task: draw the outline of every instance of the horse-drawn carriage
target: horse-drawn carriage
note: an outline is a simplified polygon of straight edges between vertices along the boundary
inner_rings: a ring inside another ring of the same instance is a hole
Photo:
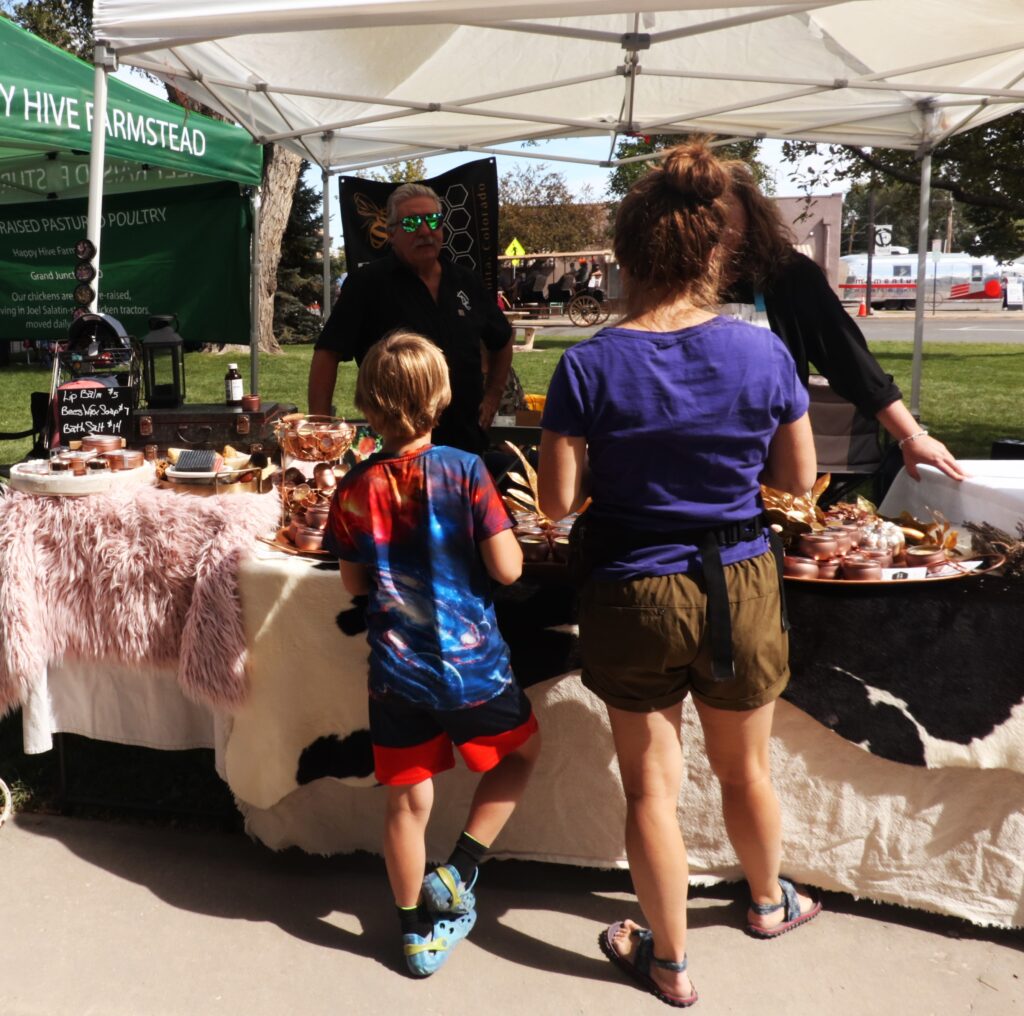
[[[596,326],[609,319],[616,301],[609,293],[616,287],[617,277],[609,251],[552,253],[534,258],[525,263],[521,259],[499,258],[499,276],[507,310],[523,310],[534,316],[549,316],[554,313],[564,313],[575,326]]]

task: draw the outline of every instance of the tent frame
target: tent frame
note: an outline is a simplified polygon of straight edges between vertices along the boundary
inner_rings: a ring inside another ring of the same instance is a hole
[[[1023,71],[1016,62],[1024,51],[1024,31],[992,46],[992,33],[977,34],[966,45],[952,20],[943,25],[945,49],[925,49],[926,58],[899,66],[869,67],[834,34],[809,32],[804,45],[824,47],[850,74],[841,78],[810,74],[736,73],[654,62],[673,43],[686,38],[708,42],[731,30],[768,31],[818,21],[849,27],[842,19],[856,8],[878,28],[887,5],[833,0],[788,3],[752,0],[743,5],[725,0],[702,22],[696,15],[711,8],[700,0],[677,3],[678,24],[649,32],[665,5],[641,2],[625,8],[598,0],[586,7],[568,0],[554,17],[544,5],[525,0],[517,7],[522,20],[509,19],[504,7],[453,0],[450,4],[305,2],[285,14],[262,0],[243,6],[228,0],[212,9],[186,3],[165,12],[123,0],[96,0],[98,32],[108,28],[121,59],[172,83],[230,116],[260,142],[285,144],[322,170],[324,235],[324,309],[329,308],[329,177],[394,162],[455,152],[532,158],[609,168],[659,157],[613,158],[618,138],[634,134],[710,132],[729,139],[774,137],[837,144],[875,144],[915,151],[921,163],[918,286],[923,285],[927,254],[928,212],[932,150],[947,137],[1024,105]],[[285,68],[273,75],[247,65],[243,37],[346,29],[373,30],[440,24],[459,30],[482,30],[615,48],[615,61],[602,68],[603,49],[598,49],[591,73],[536,78],[532,82],[476,95],[425,97],[296,87]],[[644,80],[750,84],[753,94],[730,101],[644,116],[637,91]],[[514,100],[622,78],[618,115],[568,116]],[[414,129],[396,137],[389,126],[436,114],[465,119],[469,129],[494,120],[488,143],[425,143]],[[608,136],[609,157],[597,159],[506,149],[505,144],[586,136]],[[355,106],[345,118],[307,124],[296,96]],[[916,301],[911,412],[919,416],[924,301]],[[800,100],[798,127],[758,129],[759,122],[777,126],[792,101]],[[608,15],[626,15],[627,32],[608,30]],[[359,156],[335,149],[336,142],[358,142]],[[845,104],[826,101],[837,93],[853,97]],[[987,12],[991,18],[1004,16],[993,2]],[[807,101],[821,96],[820,115]],[[388,124],[386,135],[373,129]],[[905,54],[899,46],[885,52]]]

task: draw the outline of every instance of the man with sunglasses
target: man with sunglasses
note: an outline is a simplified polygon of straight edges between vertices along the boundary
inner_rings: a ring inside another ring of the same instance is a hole
[[[359,364],[371,346],[399,327],[425,335],[443,351],[449,368],[452,401],[433,433],[433,441],[482,455],[488,444],[485,431],[493,420],[512,361],[512,329],[475,272],[441,257],[444,235],[442,203],[435,191],[422,184],[408,183],[391,192],[386,206],[390,254],[350,272],[318,341],[311,364],[308,389],[309,413],[329,414],[335,387],[338,361],[354,359]],[[486,388],[484,382],[484,355],[486,359]]]

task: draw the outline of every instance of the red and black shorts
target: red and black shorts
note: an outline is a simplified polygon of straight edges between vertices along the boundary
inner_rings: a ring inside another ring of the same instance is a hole
[[[412,704],[400,698],[371,698],[369,704],[370,731],[373,746],[376,780],[385,785],[413,785],[454,766],[453,744],[471,771],[484,773],[526,742],[538,728],[529,700],[519,686],[513,682],[497,696],[478,705],[450,711],[440,711]]]

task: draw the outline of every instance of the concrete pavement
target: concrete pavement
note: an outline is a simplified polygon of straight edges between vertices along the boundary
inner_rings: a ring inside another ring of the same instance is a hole
[[[0,1015],[5,1016],[258,1016],[410,1013],[452,1016],[553,1016],[664,1013],[669,1009],[627,983],[599,952],[596,936],[611,921],[638,914],[627,874],[522,862],[491,862],[482,870],[478,927],[438,974],[423,982],[405,976],[381,859],[365,855],[319,858],[292,851],[277,855],[239,835],[25,814],[0,828]],[[706,1016],[776,1013],[792,1016],[1007,1016],[1024,1011],[1024,932],[978,929],[957,920],[825,894],[826,912],[807,926],[772,942],[754,941],[740,931],[745,906],[735,885],[692,890],[689,956],[700,1000],[692,1012]]]

